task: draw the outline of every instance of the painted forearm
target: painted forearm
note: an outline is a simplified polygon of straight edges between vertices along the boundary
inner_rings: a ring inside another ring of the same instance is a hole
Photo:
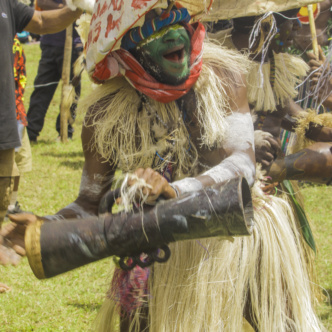
[[[255,174],[255,164],[251,156],[254,152],[254,132],[251,117],[249,113],[233,113],[232,115],[228,116],[226,120],[230,129],[223,147],[227,151],[231,151],[230,155],[219,164],[213,167],[196,178],[187,178],[172,183],[181,195],[186,192],[197,191],[207,186],[226,181],[238,176],[243,176],[248,180],[249,185],[253,185]]]
[[[215,182],[213,183],[218,183],[226,181],[238,176],[244,176],[248,182],[251,187],[254,182],[255,170],[255,166],[251,159],[249,155],[243,152],[239,152],[241,153],[236,153],[227,158],[220,164],[214,167],[202,174],[204,176],[208,176]]]
[[[45,219],[50,220],[55,220],[60,221],[66,219],[81,219],[88,218],[92,216],[96,216],[96,213],[89,211],[85,210],[82,206],[75,202],[71,203],[67,206],[54,215],[50,215],[44,216]]]
[[[331,184],[332,174],[332,143],[316,143],[294,154],[289,155],[282,159],[278,159],[273,163],[268,175],[271,177],[273,182],[280,182],[284,180],[299,180],[308,181],[327,184]]]
[[[45,216],[49,220],[54,220],[69,219],[73,218],[78,219],[88,218],[89,217],[98,215],[98,211],[99,203],[104,194],[110,189],[112,184],[113,176],[103,176],[99,174],[89,174],[84,167],[82,174],[81,181],[78,198],[73,202],[68,205],[59,211],[55,215]]]

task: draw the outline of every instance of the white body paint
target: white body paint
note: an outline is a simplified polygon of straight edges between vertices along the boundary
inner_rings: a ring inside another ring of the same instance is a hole
[[[87,172],[84,168],[83,171],[81,179],[80,189],[80,193],[84,193],[85,196],[94,196],[99,195],[102,190],[107,186],[111,187],[112,179],[114,178],[110,177],[105,181],[105,177],[100,175],[101,174],[94,174],[92,180],[87,174]]]
[[[202,174],[209,176],[217,183],[223,182],[232,178],[236,175],[244,175],[250,186],[254,184],[255,169],[255,165],[248,155],[247,151],[251,149],[254,151],[254,129],[252,119],[250,113],[233,113],[226,118],[228,125],[229,131],[222,147],[227,150],[234,151],[230,156],[225,159],[218,165]]]
[[[232,113],[231,115],[227,116],[226,120],[229,129],[224,143],[223,144],[223,148],[232,150],[236,151],[240,151],[240,150],[244,151],[254,147],[254,129],[252,119],[250,113]]]
[[[201,182],[195,178],[191,178],[189,177],[178,181],[173,182],[172,185],[176,187],[179,193],[182,194],[189,192],[198,191],[204,188]]]
[[[223,148],[233,152],[219,164],[202,174],[211,177],[215,183],[223,182],[243,174],[250,186],[254,184],[255,170],[255,165],[248,154],[248,150],[252,149],[254,152],[254,129],[250,113],[233,113],[225,119],[228,125],[229,131],[225,140],[223,143]],[[176,186],[181,194],[188,192],[197,191],[203,188],[203,186],[201,182],[195,178],[186,178],[172,183],[172,185]]]
[[[235,175],[243,175],[248,182],[249,186],[252,186],[254,182],[255,169],[255,165],[247,154],[242,152],[238,152],[233,154],[218,165],[214,167],[202,174],[209,176],[217,183],[223,182],[230,179],[234,178]]]

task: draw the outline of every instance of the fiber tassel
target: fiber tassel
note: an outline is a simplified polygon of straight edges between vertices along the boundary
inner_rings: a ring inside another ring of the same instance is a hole
[[[90,14],[84,13],[86,14],[82,14],[78,20],[76,20],[77,27],[76,28],[77,31],[79,35],[83,45],[86,45],[88,38],[89,31],[91,18],[92,17]]]
[[[148,280],[150,272],[150,268],[142,268],[136,265],[131,271],[125,271],[117,267],[116,266],[110,288],[107,294],[107,298],[117,303],[118,311],[121,315],[121,311],[123,311],[130,316],[134,311],[136,309],[140,307],[147,302],[148,292]]]
[[[82,53],[76,60],[73,67],[73,73],[75,77],[80,77],[82,73],[85,68],[85,62],[84,53]]]
[[[261,64],[253,61],[247,78],[248,90],[248,102],[253,105],[256,111],[268,111],[272,112],[276,110],[276,106],[280,103],[283,107],[289,98],[294,99],[298,93],[296,86],[302,82],[301,77],[304,77],[309,69],[308,65],[300,58],[296,56],[284,53],[274,54],[275,68],[275,77],[274,86],[272,87],[270,83],[270,62],[262,64],[262,76],[256,74],[258,70],[259,72]]]
[[[306,137],[306,132],[309,128],[310,123],[317,124],[315,125],[321,126],[332,127],[332,114],[328,113],[316,114],[316,111],[308,108],[306,113],[301,114],[301,116],[297,118],[297,126],[295,130],[297,137],[295,145],[292,148],[292,153],[295,153],[307,147],[315,142],[307,138]]]
[[[75,91],[74,87],[70,84],[63,87],[63,107],[67,110],[67,114],[68,120],[70,124],[73,124],[75,120],[72,118],[71,114],[70,109],[75,100]]]

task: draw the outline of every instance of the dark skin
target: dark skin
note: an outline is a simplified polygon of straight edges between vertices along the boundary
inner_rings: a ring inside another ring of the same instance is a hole
[[[81,187],[78,197],[75,201],[76,207],[68,206],[64,208],[57,213],[65,218],[81,218],[87,215],[97,215],[99,203],[104,194],[111,188],[111,183],[117,167],[112,162],[106,162],[96,150],[91,148],[91,141],[94,135],[94,127],[89,125],[89,120],[87,120],[87,126],[83,126],[81,137],[85,161],[84,163]],[[249,157],[250,163],[249,168],[254,170],[255,159],[254,152],[252,147],[244,151],[237,147],[232,150],[228,150],[221,148],[209,149],[201,147],[200,140],[201,133],[198,121],[196,115],[196,104],[193,97],[193,92],[189,92],[182,100],[178,100],[179,105],[184,104],[186,109],[188,131],[191,136],[192,142],[197,148],[199,155],[199,160],[201,163],[212,167],[217,165],[224,159],[237,153],[246,153]],[[157,172],[149,168],[145,169],[139,168],[133,172],[140,178],[142,178],[153,188],[145,188],[143,192],[149,195],[147,203],[155,202],[160,195],[167,199],[176,197],[176,193],[166,180]],[[225,86],[227,94],[230,98],[230,106],[236,113],[249,114],[249,106],[247,100],[247,92],[242,80],[235,82],[232,90]],[[26,216],[25,214],[12,216],[10,217],[14,222],[23,224],[37,221],[37,217],[33,215]],[[22,245],[22,234],[16,234],[15,228],[6,236],[11,238],[12,245]],[[215,183],[211,176],[201,176],[196,177],[204,186],[209,186]],[[89,110],[90,113],[97,112],[97,106]],[[129,185],[132,185],[134,181],[129,181]],[[95,190],[90,190],[92,185]]]
[[[254,124],[255,131],[258,129],[259,117],[264,117],[264,119],[261,130],[270,133],[271,137],[266,138],[270,145],[270,147],[264,146],[257,149],[255,154],[257,162],[261,163],[264,169],[268,170],[273,162],[281,152],[281,144],[279,139],[284,117],[291,111],[291,102],[289,101],[286,106],[277,105],[277,110],[270,112],[256,111],[257,116],[257,120]],[[232,33],[232,39],[234,44],[238,50],[246,50],[249,46],[249,34],[235,29]],[[285,40],[297,30],[298,26],[294,24],[293,20],[287,20],[279,27],[280,31],[280,40]],[[270,54],[274,51],[278,53],[281,51],[280,45],[275,42],[270,46],[269,51],[263,62],[267,62]],[[249,56],[255,61],[261,62],[261,54],[256,53],[255,49],[252,49]]]
[[[316,143],[294,154],[288,156],[283,159],[279,159],[274,162],[269,173],[273,181],[281,182],[286,179],[308,181],[325,184],[331,184],[332,176],[332,143],[320,143]]]
[[[296,118],[305,112],[297,103],[290,99],[282,105],[277,105],[277,110],[272,112],[256,111],[258,118],[254,124],[255,130],[259,129],[272,135],[266,138],[270,145],[257,148],[255,153],[256,161],[260,163],[264,169],[268,171],[273,163],[278,157],[282,158],[281,151],[280,133],[282,128],[290,131],[294,131],[296,126]],[[286,20],[278,26],[279,32],[278,42],[275,38],[270,46],[264,61],[267,62],[273,51],[277,53],[282,52],[285,47],[291,46],[296,35],[300,27],[297,20]],[[313,123],[308,132],[307,137],[316,141],[327,142],[332,140],[332,128],[322,127],[324,128],[316,128]],[[249,33],[235,30],[232,34],[232,39],[234,44],[238,50],[244,50],[249,48]],[[252,49],[250,57],[255,61],[261,62],[261,54],[256,54],[255,49]],[[258,128],[260,118],[264,119],[260,128]],[[284,44],[280,47],[280,41]]]

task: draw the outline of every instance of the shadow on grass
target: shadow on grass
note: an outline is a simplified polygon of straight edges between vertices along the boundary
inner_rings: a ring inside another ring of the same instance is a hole
[[[68,302],[67,304],[76,308],[85,310],[86,311],[99,311],[101,307],[101,304],[93,303],[78,303],[76,302],[72,303]]]
[[[59,166],[63,166],[76,170],[83,169],[84,161],[72,161],[68,160],[66,161],[60,162]]]
[[[83,158],[83,151],[80,151],[76,152],[49,152],[41,153],[41,156],[44,156],[58,158],[75,158],[79,157]]]

